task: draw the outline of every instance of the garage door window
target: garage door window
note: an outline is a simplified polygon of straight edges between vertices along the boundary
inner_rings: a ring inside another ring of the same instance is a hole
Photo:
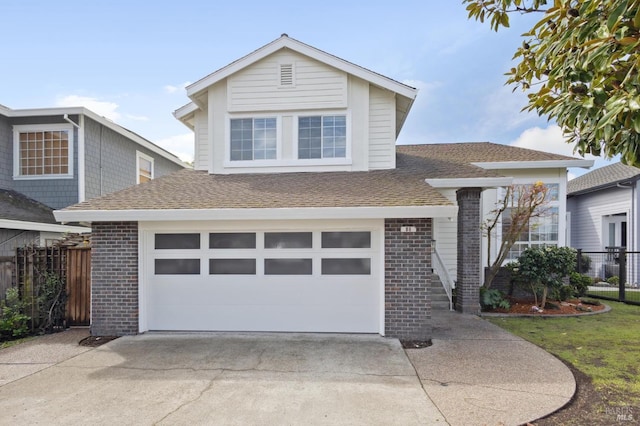
[[[285,258],[281,259],[264,259],[264,269],[265,275],[312,275],[312,259],[298,259]]]
[[[371,232],[322,232],[322,248],[371,248]]]
[[[209,259],[209,270],[211,275],[256,275],[256,259]]]
[[[155,259],[155,275],[193,275],[200,274],[200,259]]]
[[[321,263],[322,275],[371,275],[371,258],[323,258]]]
[[[178,234],[170,233],[172,234],[155,234],[155,249],[200,249],[200,233]]]
[[[256,249],[256,233],[209,233],[209,248],[214,249]]]
[[[265,249],[289,249],[312,248],[312,232],[266,232],[264,237],[265,239]]]

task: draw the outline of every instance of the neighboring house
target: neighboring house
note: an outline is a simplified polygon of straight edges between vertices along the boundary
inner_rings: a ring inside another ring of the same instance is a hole
[[[57,220],[93,223],[92,330],[93,335],[129,334],[154,330],[183,330],[360,332],[415,339],[430,338],[432,268],[456,273],[458,310],[478,313],[478,295],[482,269],[480,221],[496,200],[497,188],[517,181],[532,183],[541,179],[558,185],[558,218],[565,218],[566,167],[592,165],[584,160],[490,143],[396,146],[396,140],[418,91],[412,88],[283,35],[278,39],[187,87],[190,103],[175,112],[176,117],[195,132],[195,170],[186,170],[55,212]],[[431,263],[434,247],[441,253]],[[564,230],[563,219],[555,228]]]
[[[12,109],[0,105],[0,256],[11,256],[15,254],[15,248],[30,243],[43,244],[48,240],[58,239],[66,232],[87,232],[88,227],[59,225],[53,217],[53,210],[58,209],[119,190],[183,168],[184,164],[175,156],[136,134],[84,108]]]
[[[568,185],[567,202],[568,220],[571,224],[568,239],[571,246],[585,251],[600,252],[610,247],[625,247],[627,251],[636,251],[640,250],[638,229],[639,191],[640,169],[620,163],[616,163],[597,169],[570,181]],[[603,256],[592,255],[592,273],[606,279],[612,272],[607,270],[607,261],[598,262]],[[637,262],[630,262],[628,266],[628,283],[638,283],[639,274]]]

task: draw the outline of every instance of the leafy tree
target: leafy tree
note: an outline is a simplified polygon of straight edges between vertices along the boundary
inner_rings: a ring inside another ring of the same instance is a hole
[[[620,154],[623,162],[640,167],[640,0],[463,0],[470,17],[483,22],[488,19],[493,30],[509,26],[511,13],[523,14],[540,13],[540,19],[524,36],[524,40],[513,56],[518,62],[507,74],[507,82],[528,92],[529,103],[524,109],[554,119],[562,129],[569,142],[575,144],[575,150],[582,155],[589,153],[609,157]]]
[[[528,232],[532,219],[546,215],[548,210],[546,206],[549,188],[539,181],[531,185],[512,185],[505,188],[505,195],[497,204],[495,209],[490,213],[490,217],[482,224],[482,229],[487,237],[487,260],[488,272],[484,284],[484,288],[489,289],[500,268],[507,258],[512,247],[524,232]],[[502,235],[496,258],[491,263],[492,235],[502,218]]]

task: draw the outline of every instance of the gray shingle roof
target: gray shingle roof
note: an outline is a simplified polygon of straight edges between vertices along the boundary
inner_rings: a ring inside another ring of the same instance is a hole
[[[585,174],[568,182],[567,194],[570,195],[578,193],[591,191],[599,188],[613,185],[617,183],[637,179],[640,175],[640,169],[635,167],[622,164],[620,162],[602,167]]]
[[[384,207],[407,206],[440,206],[453,205],[441,193],[427,184],[424,179],[499,177],[503,175],[493,170],[486,170],[469,163],[471,162],[567,160],[573,158],[491,143],[462,143],[458,144],[442,144],[397,146],[396,169],[361,172],[323,172],[211,175],[205,171],[182,170],[149,182],[69,207],[63,210],[142,210],[167,209],[289,208],[308,207]]]
[[[13,191],[4,189],[0,189],[0,219],[20,221],[35,222],[51,224],[57,223],[53,215],[51,208],[28,197],[20,193]]]

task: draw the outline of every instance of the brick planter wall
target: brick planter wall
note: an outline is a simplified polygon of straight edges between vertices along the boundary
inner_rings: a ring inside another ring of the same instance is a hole
[[[387,336],[410,340],[426,340],[431,338],[431,279],[432,275],[431,256],[432,232],[432,219],[428,218],[418,219],[385,219],[385,331]],[[401,226],[408,226],[417,228],[415,232],[401,232]]]
[[[91,310],[91,334],[97,336],[138,334],[138,222],[93,222],[92,227]]]

